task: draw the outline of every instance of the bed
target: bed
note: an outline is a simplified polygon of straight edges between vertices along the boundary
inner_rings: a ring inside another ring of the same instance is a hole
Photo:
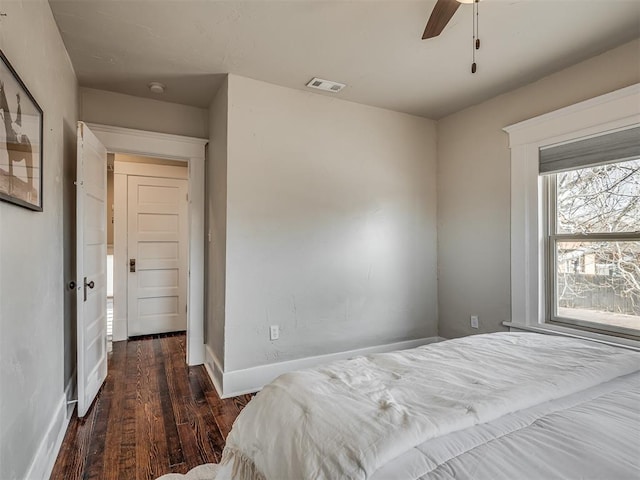
[[[573,338],[529,333],[497,333],[455,339],[410,350],[360,357],[281,376],[263,389],[238,416],[229,437],[215,479],[252,480],[344,479],[401,480],[430,479],[636,479],[640,478],[640,352]]]

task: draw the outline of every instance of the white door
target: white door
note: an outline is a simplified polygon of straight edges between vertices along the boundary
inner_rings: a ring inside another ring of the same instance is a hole
[[[84,123],[78,121],[77,138],[77,209],[76,213],[77,235],[77,369],[78,395],[78,416],[83,417],[90,407],[107,375],[107,361],[106,286],[106,178],[107,153],[105,148]]]
[[[187,180],[164,178],[128,176],[128,254],[129,258],[128,289],[128,336],[133,336],[186,330],[187,322],[188,209],[187,196],[188,189]]]

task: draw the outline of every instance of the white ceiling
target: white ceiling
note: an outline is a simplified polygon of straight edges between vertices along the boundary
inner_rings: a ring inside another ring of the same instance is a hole
[[[314,75],[349,85],[339,94],[318,93],[436,119],[546,75],[640,36],[640,0],[483,0],[480,4],[480,36],[483,48],[477,53],[478,73],[470,74],[472,47],[472,6],[462,5],[440,37],[422,41],[421,36],[435,0],[410,1],[344,0],[259,0],[247,1],[185,0],[49,0],[81,85],[156,99],[147,89],[149,81],[160,81],[168,87],[162,100],[207,108],[224,73],[233,73],[300,90]]]

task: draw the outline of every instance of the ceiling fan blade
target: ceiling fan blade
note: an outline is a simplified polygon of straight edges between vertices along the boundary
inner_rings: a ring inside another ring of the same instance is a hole
[[[438,36],[443,30],[455,13],[460,5],[460,3],[456,0],[438,0],[431,14],[425,29],[422,39],[432,38]]]

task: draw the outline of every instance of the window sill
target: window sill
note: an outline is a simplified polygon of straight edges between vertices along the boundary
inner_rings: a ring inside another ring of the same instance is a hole
[[[560,335],[589,340],[597,342],[629,349],[636,351],[640,351],[640,341],[639,341],[581,330],[563,326],[547,324],[527,325],[511,322],[503,322],[503,325],[511,329],[518,330],[535,332],[539,333]]]

